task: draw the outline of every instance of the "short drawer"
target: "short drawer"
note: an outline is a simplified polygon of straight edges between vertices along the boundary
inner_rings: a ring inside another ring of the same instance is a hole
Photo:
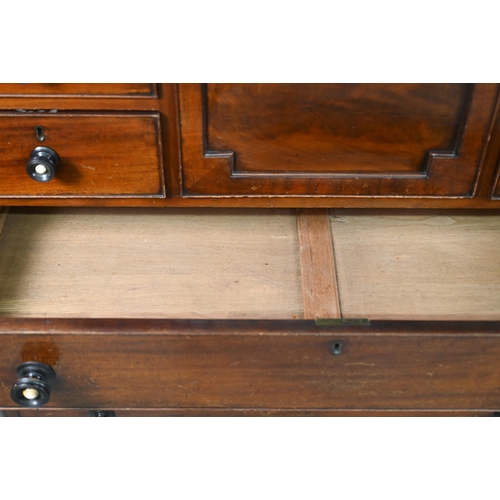
[[[149,83],[6,83],[0,85],[0,97],[69,97],[157,97],[156,85]]]
[[[165,193],[160,133],[159,113],[62,113],[48,111],[44,113],[21,113],[0,115],[0,169],[2,176],[0,187],[0,197],[11,198],[56,197],[97,197],[101,198],[116,197],[163,197]],[[56,152],[59,157],[55,177],[47,182],[38,182],[27,175],[26,167],[36,147],[46,147]]]
[[[199,408],[366,409],[485,409],[498,410],[500,406],[500,322],[376,322],[367,326],[317,326],[314,321],[188,320],[80,320],[22,320],[4,319],[1,324],[0,345],[0,407],[16,408],[10,397],[10,389],[17,378],[15,369],[24,361],[40,361],[52,367],[57,375],[51,384],[52,394],[47,407],[100,409],[127,408]],[[7,334],[10,328],[18,333]]]

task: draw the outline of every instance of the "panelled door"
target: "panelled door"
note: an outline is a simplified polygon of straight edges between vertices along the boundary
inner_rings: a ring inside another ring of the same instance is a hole
[[[184,196],[222,196],[417,197],[473,197],[499,88],[498,84],[179,84]]]

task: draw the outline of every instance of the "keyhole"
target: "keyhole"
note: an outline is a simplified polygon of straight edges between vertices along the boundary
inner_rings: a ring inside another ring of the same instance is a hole
[[[35,126],[34,128],[36,137],[38,141],[43,142],[44,142],[45,138],[44,132],[44,128],[41,126]]]
[[[336,341],[338,342],[334,342],[331,346],[331,350],[332,354],[336,355],[340,355],[342,351],[343,346],[342,342]]]

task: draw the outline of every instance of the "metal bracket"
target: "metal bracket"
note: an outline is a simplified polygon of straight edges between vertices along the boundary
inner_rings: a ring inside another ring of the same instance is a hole
[[[358,325],[363,326],[370,326],[370,320],[365,318],[316,318],[315,322],[317,326],[354,326]]]

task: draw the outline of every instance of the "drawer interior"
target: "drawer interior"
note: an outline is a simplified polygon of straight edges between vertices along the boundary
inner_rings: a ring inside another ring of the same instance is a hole
[[[60,317],[165,318],[263,318],[290,319],[303,317],[295,211],[243,211],[139,209],[10,209],[0,239],[0,314],[4,316]]]
[[[500,215],[454,215],[446,212],[426,214],[396,215],[352,215],[348,212],[334,211],[330,219],[335,251],[342,312],[347,317],[358,317],[374,319],[432,319],[489,320],[500,319]]]
[[[322,317],[385,319],[415,319],[500,320],[500,216],[484,214],[417,213],[370,215],[346,211],[315,210],[50,208],[12,208],[0,215],[0,278],[0,316],[29,317],[257,319],[296,319]]]

